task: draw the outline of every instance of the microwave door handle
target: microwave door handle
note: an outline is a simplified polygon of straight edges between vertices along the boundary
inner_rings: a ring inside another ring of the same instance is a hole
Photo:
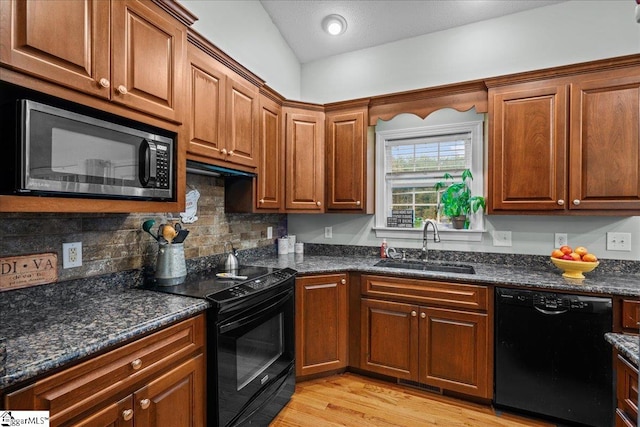
[[[141,150],[140,178],[142,185],[146,187],[150,184],[155,185],[157,177],[156,172],[157,174],[157,154],[156,152],[157,148],[155,143],[146,139],[144,139],[141,144],[140,152]]]

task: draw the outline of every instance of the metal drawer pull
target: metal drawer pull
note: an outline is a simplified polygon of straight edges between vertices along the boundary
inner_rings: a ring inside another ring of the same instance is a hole
[[[425,317],[426,319],[426,313],[422,312],[420,315],[420,317],[424,319]]]
[[[416,317],[417,316],[417,312],[415,311],[411,311],[411,315],[412,317]]]
[[[319,201],[317,201],[316,204],[317,206],[321,206],[321,202]]]
[[[123,85],[119,85],[117,89],[120,94],[125,95],[128,93],[127,88]]]
[[[135,370],[137,370],[141,368],[142,366],[142,361],[139,359],[135,359],[135,360],[131,362],[131,367]]]
[[[578,199],[574,199],[573,202],[574,205],[576,206],[580,205],[580,200]]]
[[[344,279],[341,279],[341,284],[344,284],[342,285],[346,284],[346,279],[342,278]]]
[[[227,154],[227,152],[226,148],[222,148],[224,149],[221,149],[221,153],[225,155]]]
[[[150,405],[150,400],[148,399],[142,399],[139,403],[141,408],[143,409],[147,409]]]
[[[128,421],[132,419],[133,417],[133,410],[131,409],[127,409],[122,412],[122,416],[124,420],[124,421]]]
[[[104,78],[101,78],[99,81],[100,86],[102,86],[104,88],[108,88],[110,87],[110,83],[108,79]]]
[[[559,199],[557,202],[557,203],[559,206],[563,206],[565,202],[564,201],[563,199]]]

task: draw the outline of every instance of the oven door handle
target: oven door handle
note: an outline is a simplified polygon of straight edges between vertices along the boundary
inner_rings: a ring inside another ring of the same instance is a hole
[[[267,313],[273,311],[278,307],[284,304],[293,294],[293,290],[290,289],[285,292],[280,294],[274,302],[259,310],[239,319],[224,323],[219,325],[219,330],[221,334],[223,334],[243,326],[263,317]]]

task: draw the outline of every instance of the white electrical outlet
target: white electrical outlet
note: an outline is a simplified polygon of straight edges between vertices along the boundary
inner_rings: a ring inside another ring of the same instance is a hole
[[[497,231],[497,230],[493,232],[493,244],[494,246],[498,246],[511,247],[512,245],[512,238],[511,231]]]
[[[325,227],[325,238],[327,239],[331,239],[332,237],[332,227]]]
[[[565,233],[555,233],[554,248],[559,248],[563,246],[568,245],[568,235]]]
[[[609,251],[631,251],[631,233],[615,232],[607,232],[607,245],[606,249]]]
[[[63,243],[63,267],[64,269],[82,266],[82,242],[75,242],[71,243]]]
[[[273,227],[269,226],[271,227],[267,227],[267,239],[272,239],[273,237]]]

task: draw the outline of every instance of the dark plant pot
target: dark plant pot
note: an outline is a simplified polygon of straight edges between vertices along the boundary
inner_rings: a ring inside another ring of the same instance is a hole
[[[465,223],[467,219],[466,216],[462,215],[461,216],[453,217],[451,218],[452,224],[454,229],[464,229],[465,227]]]

